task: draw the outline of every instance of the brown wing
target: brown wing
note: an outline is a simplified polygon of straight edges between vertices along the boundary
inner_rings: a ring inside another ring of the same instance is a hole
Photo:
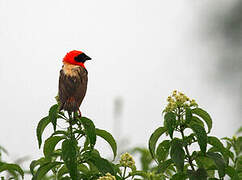
[[[82,67],[79,67],[78,74],[77,76],[70,76],[65,74],[63,70],[60,71],[59,84],[59,98],[61,107],[60,108],[71,112],[76,111],[78,110],[85,96],[86,92],[88,79],[87,76],[87,70]]]

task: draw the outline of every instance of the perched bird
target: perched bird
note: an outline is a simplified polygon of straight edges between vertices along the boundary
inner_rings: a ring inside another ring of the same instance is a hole
[[[84,65],[85,61],[90,60],[91,60],[91,58],[81,51],[74,50],[69,52],[68,52],[63,59],[63,65],[61,71],[60,69],[59,84],[59,91],[58,93],[60,105],[60,110],[65,110],[69,112],[67,113],[75,112],[79,111],[80,116],[81,116],[81,112],[80,112],[79,108],[85,96],[87,87],[88,77],[88,73]]]

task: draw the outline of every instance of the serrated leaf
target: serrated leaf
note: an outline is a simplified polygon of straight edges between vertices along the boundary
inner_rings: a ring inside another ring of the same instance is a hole
[[[212,126],[212,120],[210,116],[207,112],[200,108],[194,108],[196,109],[192,109],[192,114],[195,114],[202,118],[206,123],[208,128],[208,133],[210,133]]]
[[[176,115],[172,112],[167,112],[164,117],[164,127],[166,127],[169,135],[170,135],[171,139],[173,139],[173,133],[175,129],[176,123]]]
[[[117,145],[115,140],[112,135],[108,132],[104,130],[98,129],[96,127],[96,135],[103,138],[107,143],[108,141],[108,143],[112,149],[114,157],[113,159],[115,159],[117,152]]]
[[[192,115],[191,110],[189,107],[186,107],[185,112],[185,123],[188,124],[190,123],[192,119]]]
[[[164,127],[160,127],[156,129],[152,134],[149,140],[149,150],[151,154],[151,155],[155,160],[155,154],[156,144],[161,135],[167,131],[168,130]]]
[[[82,124],[83,125],[87,136],[90,142],[91,147],[93,148],[96,142],[96,131],[94,123],[89,119],[85,117],[82,117],[79,119]]]
[[[226,166],[224,160],[220,154],[218,153],[208,152],[207,155],[207,157],[211,158],[214,162],[215,163],[217,168],[218,168],[219,177],[221,178],[225,176],[225,168]]]
[[[43,118],[39,121],[36,131],[36,133],[38,141],[39,148],[41,147],[42,141],[42,134],[47,125],[50,123],[50,120],[48,116]]]
[[[53,125],[54,131],[56,131],[56,126],[58,115],[58,104],[56,104],[52,106],[49,111],[49,118],[51,122]]]
[[[43,178],[50,170],[58,165],[63,164],[60,162],[51,162],[44,164],[40,166],[35,174],[32,179],[33,180],[42,180]]]
[[[100,172],[104,175],[109,172],[109,173],[113,175],[115,174],[115,170],[111,163],[107,160],[101,157],[96,153],[92,152],[88,152],[85,154],[85,158],[87,162],[91,162]]]
[[[204,127],[201,126],[197,124],[192,124],[194,123],[190,124],[190,128],[192,129],[196,136],[198,141],[198,143],[202,152],[205,153],[206,153],[207,143],[207,135],[205,130]]]
[[[77,167],[77,153],[76,149],[77,147],[77,143],[75,139],[67,139],[62,142],[62,158],[65,164],[69,171],[70,177],[73,179],[77,179],[78,174]]]
[[[157,173],[164,173],[171,164],[173,164],[173,163],[172,159],[169,159],[163,162],[158,165]]]
[[[23,180],[24,177],[24,172],[19,165],[15,164],[2,163],[0,166],[0,172],[5,171],[7,171],[12,172],[10,171],[18,172],[21,176]]]
[[[170,142],[169,140],[165,140],[159,144],[156,151],[156,157],[158,161],[158,162],[166,160],[167,156],[168,158],[170,146]]]
[[[51,156],[58,142],[59,142],[64,139],[66,138],[63,136],[53,136],[49,138],[45,141],[45,142],[43,151],[46,158],[46,159],[50,160],[51,158]]]
[[[175,165],[177,168],[178,172],[182,172],[184,167],[185,151],[184,153],[182,141],[179,139],[176,138],[172,140],[171,145],[170,155],[172,160],[175,164]]]

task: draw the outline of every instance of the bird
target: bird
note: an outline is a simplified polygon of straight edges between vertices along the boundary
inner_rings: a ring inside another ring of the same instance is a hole
[[[76,50],[72,50],[65,55],[62,62],[63,62],[62,68],[60,71],[59,79],[58,94],[60,106],[60,108],[58,109],[68,111],[69,115],[73,112],[79,112],[79,116],[81,117],[81,112],[79,108],[86,94],[88,79],[88,72],[84,64],[87,60],[91,60],[91,58],[84,53],[84,52]]]

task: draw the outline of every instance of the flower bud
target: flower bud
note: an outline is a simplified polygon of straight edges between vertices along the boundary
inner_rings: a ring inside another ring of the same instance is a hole
[[[109,173],[108,172],[105,176],[99,177],[99,179],[97,180],[116,180],[115,176],[113,176]]]

